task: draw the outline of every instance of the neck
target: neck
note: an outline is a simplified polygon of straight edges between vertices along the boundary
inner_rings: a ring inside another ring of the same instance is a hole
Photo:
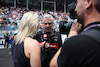
[[[86,26],[91,23],[100,21],[100,13],[99,13],[95,10],[91,10],[90,14],[87,14],[85,18],[84,26]]]
[[[53,30],[52,29],[48,31],[44,31],[47,33],[52,33]]]

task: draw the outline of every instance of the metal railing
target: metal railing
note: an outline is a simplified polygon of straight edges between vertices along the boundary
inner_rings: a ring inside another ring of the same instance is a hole
[[[4,21],[0,21],[0,37],[4,35],[6,32],[7,30],[8,32],[11,36],[13,36],[15,31],[18,30],[18,25],[14,24],[12,26],[9,22],[8,24],[9,20],[2,20]]]
[[[3,30],[8,30],[6,31],[13,30],[17,30],[18,28],[18,26],[16,25],[4,24],[0,24],[0,31]]]

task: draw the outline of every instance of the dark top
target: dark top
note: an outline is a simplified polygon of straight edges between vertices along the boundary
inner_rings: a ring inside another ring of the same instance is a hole
[[[49,67],[49,63],[52,58],[54,55],[58,50],[61,46],[62,44],[61,36],[58,32],[54,31],[52,33],[48,33],[44,31],[41,31],[37,32],[36,36],[33,37],[37,40],[39,41],[37,42],[41,42],[45,41],[51,44],[50,45],[52,44],[50,43],[55,44],[59,47],[56,47],[52,48],[53,46],[50,48],[48,48],[42,51],[41,53],[41,57],[42,61],[41,59],[42,63],[42,67]]]
[[[8,42],[9,42],[10,35],[6,34],[4,36],[5,41]]]
[[[20,44],[15,45],[15,41],[13,41],[11,49],[13,61],[14,61],[14,67],[31,67],[30,64],[30,60],[25,56],[24,49],[24,43],[23,42]]]
[[[63,44],[61,52],[59,56],[58,57],[58,62],[57,60],[58,64],[58,67],[100,67],[100,43],[93,39],[87,36],[83,35],[76,35],[78,36],[74,36],[70,38]],[[100,24],[100,22],[95,22],[97,23],[93,23],[86,26],[85,29],[87,28],[91,29],[95,29],[100,31],[100,26],[90,27],[88,26],[96,24]],[[98,34],[97,36],[99,36]]]

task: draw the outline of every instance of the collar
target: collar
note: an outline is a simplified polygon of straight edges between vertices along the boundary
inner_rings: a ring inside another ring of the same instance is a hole
[[[95,22],[88,24],[85,28],[84,26],[84,31],[86,31],[91,28],[100,26],[100,22]]]

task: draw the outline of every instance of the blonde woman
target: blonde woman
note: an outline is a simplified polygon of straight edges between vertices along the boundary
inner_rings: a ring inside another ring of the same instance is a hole
[[[33,12],[28,12],[24,14],[21,20],[21,24],[19,28],[19,31],[15,37],[14,41],[13,41],[11,49],[12,53],[12,55],[14,63],[14,67],[41,67],[41,59],[40,55],[41,53],[41,49],[40,49],[43,45],[45,43],[44,41],[41,45],[42,45],[40,48],[40,44],[39,44],[37,40],[31,38],[32,35],[33,37],[36,33],[38,29],[39,20],[39,16]]]

